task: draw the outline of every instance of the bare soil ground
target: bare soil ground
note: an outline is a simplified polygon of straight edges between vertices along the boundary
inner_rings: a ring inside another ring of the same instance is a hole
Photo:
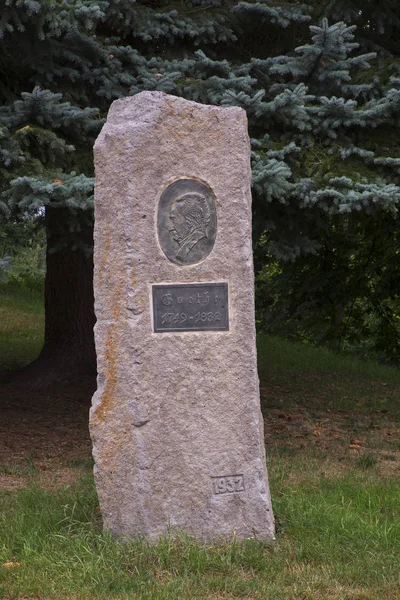
[[[91,460],[91,445],[88,428],[88,422],[90,402],[95,383],[92,379],[84,379],[75,384],[43,390],[27,387],[26,383],[8,383],[0,385],[0,405],[1,409],[0,430],[0,487],[11,489],[25,486],[34,474],[45,487],[56,487],[71,484],[81,468],[87,468]]]
[[[85,471],[91,468],[91,445],[88,428],[89,405],[95,386],[93,379],[82,379],[74,384],[42,390],[19,383],[5,383],[0,385],[0,488],[12,490],[24,487],[34,478],[39,485],[51,489],[71,484]],[[270,451],[288,455],[303,453],[309,458],[325,458],[335,471],[345,469],[347,465],[369,459],[382,475],[400,475],[400,424],[388,410],[376,408],[372,413],[352,410],[332,410],[323,406],[320,398],[304,397],[294,398],[292,390],[279,383],[270,382],[261,386],[262,405],[265,418],[265,436],[267,447]]]
[[[348,401],[341,400],[339,409],[332,400],[335,396],[335,387],[339,397],[343,383],[335,374],[325,374],[324,379],[325,387],[330,390],[326,397],[322,393],[314,394],[315,384],[309,374],[309,390],[303,391],[307,384],[307,376],[296,394],[296,385],[288,381],[287,385],[269,380],[268,386],[261,384],[261,399],[265,421],[265,437],[266,447],[284,456],[292,456],[302,452],[307,459],[325,459],[325,465],[336,472],[355,466],[366,469],[373,467],[383,476],[400,475],[400,425],[398,407],[399,387],[379,383],[367,385],[363,382],[357,382],[361,389],[357,390],[360,402],[353,402],[350,394]],[[320,390],[325,389],[320,377]],[[349,390],[349,385],[347,381],[344,386]]]

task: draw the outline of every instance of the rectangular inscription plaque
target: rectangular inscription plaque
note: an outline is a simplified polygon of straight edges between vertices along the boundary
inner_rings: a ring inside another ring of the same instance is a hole
[[[229,329],[228,301],[228,283],[202,283],[200,284],[169,284],[152,286],[154,325],[154,332],[201,331],[208,331],[212,330],[223,331]]]

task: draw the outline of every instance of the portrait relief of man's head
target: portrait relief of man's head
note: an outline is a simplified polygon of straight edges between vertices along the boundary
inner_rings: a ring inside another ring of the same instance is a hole
[[[208,184],[193,177],[182,177],[173,181],[164,187],[159,199],[157,210],[157,228],[158,238],[161,248],[165,255],[171,262],[183,266],[195,264],[205,259],[213,249],[217,233],[217,211],[216,198],[213,191]]]
[[[210,221],[211,215],[208,204],[204,196],[198,193],[186,193],[175,201],[171,208],[169,216],[171,224],[170,232],[173,238],[178,245],[177,258],[180,259],[187,257],[201,239],[208,237],[207,231],[207,227]]]

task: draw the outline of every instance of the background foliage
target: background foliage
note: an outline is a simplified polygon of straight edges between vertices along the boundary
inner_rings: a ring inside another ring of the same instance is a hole
[[[400,355],[398,218],[400,164],[399,123],[400,99],[400,72],[399,49],[400,8],[395,0],[366,0],[361,7],[351,0],[311,2],[192,0],[173,3],[162,0],[120,0],[116,2],[80,0],[0,0],[0,179],[1,273],[11,266],[18,273],[18,240],[25,239],[40,264],[35,224],[46,226],[47,237],[53,240],[51,252],[67,247],[90,252],[93,177],[92,146],[112,100],[145,90],[159,90],[204,103],[242,106],[247,112],[252,145],[254,232],[258,318],[259,327],[285,335],[372,354],[384,360],[398,361]]]

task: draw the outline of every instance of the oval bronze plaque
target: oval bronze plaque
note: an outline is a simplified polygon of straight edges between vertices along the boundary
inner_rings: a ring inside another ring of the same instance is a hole
[[[217,230],[217,220],[215,196],[208,185],[194,178],[181,178],[168,185],[161,194],[158,207],[157,224],[159,242],[164,253],[170,261],[180,265],[189,265],[197,263],[206,258],[212,250],[215,242]]]

